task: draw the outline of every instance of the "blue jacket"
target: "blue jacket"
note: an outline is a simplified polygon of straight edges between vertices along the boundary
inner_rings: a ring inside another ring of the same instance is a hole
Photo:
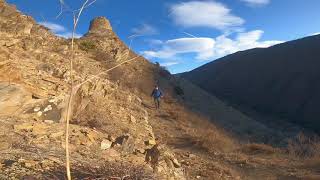
[[[157,98],[161,98],[159,97],[163,96],[163,93],[158,89],[154,89],[151,94],[152,97]]]

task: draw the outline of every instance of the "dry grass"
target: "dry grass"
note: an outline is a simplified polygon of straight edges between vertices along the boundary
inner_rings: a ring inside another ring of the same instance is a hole
[[[241,152],[245,153],[246,154],[252,155],[259,154],[269,155],[277,153],[279,153],[282,151],[278,148],[275,148],[269,145],[264,144],[250,143],[251,144],[246,144],[241,147]]]
[[[231,138],[226,135],[226,133],[221,130],[217,128],[209,122],[203,121],[202,123],[201,120],[197,126],[201,126],[201,127],[190,129],[188,132],[189,135],[192,136],[197,145],[206,151],[210,153],[218,151],[225,152],[229,152],[235,149],[236,148],[236,144]]]
[[[205,133],[201,133],[200,136],[198,136],[199,141],[198,142],[199,145],[204,148],[209,152],[213,152],[217,151],[228,152],[232,151],[235,147],[234,141],[229,138],[230,137],[225,136],[220,133],[216,132],[213,132],[211,128],[210,130],[205,130]]]
[[[320,178],[319,174],[320,170],[320,140],[318,136],[308,136],[302,133],[299,133],[296,137],[289,140],[288,142],[287,153],[288,153],[290,158],[293,159],[298,162],[297,168],[305,169],[309,171],[311,173],[303,178],[308,179],[318,179]]]
[[[320,160],[320,138],[317,136],[313,136],[309,137],[302,133],[299,133],[296,137],[289,140],[288,143],[287,151],[290,156],[295,158],[310,159],[316,159]]]
[[[88,165],[76,164],[72,166],[72,171],[73,179],[85,180],[98,179],[109,179],[120,180],[124,179],[127,180],[146,179],[151,180],[155,178],[151,172],[146,170],[142,167],[132,165],[128,164],[116,163],[106,163],[102,166],[98,167],[92,167],[92,165]],[[61,166],[42,172],[40,172],[34,176],[25,176],[21,179],[65,179],[65,169]]]

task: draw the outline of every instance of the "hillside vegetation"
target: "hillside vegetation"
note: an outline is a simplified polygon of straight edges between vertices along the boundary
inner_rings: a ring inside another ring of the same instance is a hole
[[[138,57],[135,61],[131,61],[82,85],[77,92],[72,108],[73,112],[70,128],[70,144],[71,172],[73,179],[173,179],[177,180],[192,179],[319,179],[319,153],[319,143],[314,139],[310,139],[302,134],[296,138],[291,138],[300,131],[294,125],[289,132],[283,132],[281,128],[271,128],[235,109],[189,82],[173,76],[168,72],[142,57]],[[0,179],[66,179],[65,163],[65,115],[71,84],[70,70],[69,68],[71,41],[54,35],[46,28],[36,23],[32,18],[17,11],[15,7],[0,0],[0,175]],[[92,20],[88,33],[75,41],[75,51],[73,75],[75,83],[79,83],[120,63],[138,56],[121,41],[113,31],[108,20],[102,16]],[[155,84],[159,84],[165,94],[160,111],[155,109],[150,94]]]

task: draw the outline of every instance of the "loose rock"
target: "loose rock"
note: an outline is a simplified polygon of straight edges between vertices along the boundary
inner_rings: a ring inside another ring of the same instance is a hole
[[[35,109],[34,107],[34,112],[37,112],[41,110],[41,108],[40,107],[36,107]]]
[[[181,167],[181,165],[175,157],[172,161],[175,167],[177,168]]]
[[[156,145],[156,143],[155,139],[151,139],[145,142],[147,143],[145,144],[150,145]]]
[[[136,120],[134,116],[130,115],[130,122],[132,123],[136,123]]]
[[[48,105],[44,110],[44,112],[48,112],[48,111],[52,110],[52,106],[50,105]]]
[[[37,111],[37,116],[40,117],[41,117],[43,113],[44,112],[40,111],[38,113]]]
[[[53,124],[55,122],[52,120],[44,120],[45,123],[49,124]]]
[[[104,139],[101,143],[101,147],[100,145],[101,150],[105,150],[110,148],[112,144],[112,142],[108,140]]]

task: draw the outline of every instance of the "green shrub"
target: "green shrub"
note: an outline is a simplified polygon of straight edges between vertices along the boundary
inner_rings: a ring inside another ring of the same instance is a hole
[[[82,41],[79,46],[80,49],[86,51],[88,51],[96,49],[96,46],[94,42],[90,41]]]

